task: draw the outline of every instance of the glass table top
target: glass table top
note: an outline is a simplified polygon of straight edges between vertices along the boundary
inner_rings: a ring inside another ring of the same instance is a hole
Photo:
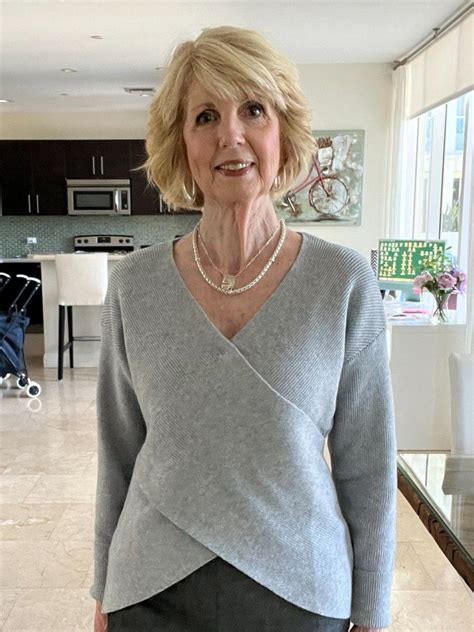
[[[454,456],[449,453],[431,452],[400,452],[398,456],[398,463],[399,467],[445,529],[470,561],[474,556],[474,457],[466,456]]]

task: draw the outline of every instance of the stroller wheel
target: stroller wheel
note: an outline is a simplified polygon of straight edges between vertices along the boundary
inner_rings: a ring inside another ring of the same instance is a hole
[[[24,377],[19,377],[17,380],[16,384],[18,388],[23,389],[27,386],[28,382],[28,378]]]
[[[27,389],[27,395],[32,398],[35,397],[39,396],[41,392],[41,387],[38,383],[34,382],[30,382]]]

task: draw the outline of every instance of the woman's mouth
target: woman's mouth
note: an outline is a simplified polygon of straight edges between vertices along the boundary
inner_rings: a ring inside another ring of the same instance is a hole
[[[253,162],[249,161],[230,161],[220,165],[216,167],[216,170],[223,175],[232,177],[244,175],[250,171],[254,164]]]

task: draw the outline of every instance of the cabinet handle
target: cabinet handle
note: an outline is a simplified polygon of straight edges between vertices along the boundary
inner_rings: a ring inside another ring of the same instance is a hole
[[[100,157],[101,171],[101,175],[104,175],[104,169],[103,160],[103,156]]]
[[[36,194],[36,211],[37,213],[41,212],[39,210],[39,196],[40,195]]]
[[[30,215],[31,213],[31,197],[29,193],[28,195],[28,211]]]
[[[95,156],[92,156],[92,171],[93,175],[96,175],[95,168]]]

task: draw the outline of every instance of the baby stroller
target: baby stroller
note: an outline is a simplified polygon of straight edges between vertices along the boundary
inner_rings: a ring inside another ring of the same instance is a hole
[[[17,274],[16,278],[25,280],[21,289],[6,312],[0,312],[0,382],[12,375],[17,375],[17,387],[23,389],[27,387],[26,391],[29,397],[38,397],[41,392],[41,386],[28,378],[24,350],[25,332],[31,320],[26,316],[26,307],[42,283],[39,279],[21,274]],[[4,272],[0,272],[0,293],[11,280],[11,276]],[[20,297],[23,301],[20,307]]]

